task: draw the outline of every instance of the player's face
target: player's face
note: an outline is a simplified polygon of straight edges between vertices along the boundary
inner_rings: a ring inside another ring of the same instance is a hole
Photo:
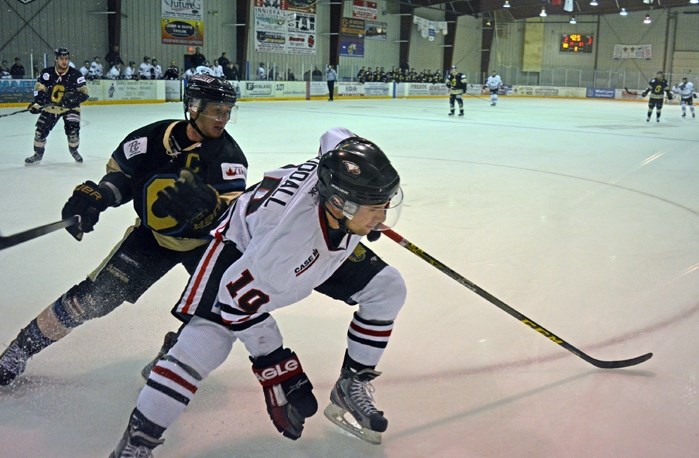
[[[236,113],[238,107],[231,104],[223,103],[218,103],[208,102],[206,105],[204,110],[197,115],[197,125],[207,137],[213,138],[217,138],[222,135],[226,125]]]
[[[380,225],[386,220],[386,204],[372,206],[361,205],[357,211],[350,220],[347,221],[347,228],[354,233],[361,236],[365,236]]]
[[[60,71],[64,71],[68,68],[70,60],[69,56],[59,56],[57,57],[56,58],[56,66],[59,70]]]

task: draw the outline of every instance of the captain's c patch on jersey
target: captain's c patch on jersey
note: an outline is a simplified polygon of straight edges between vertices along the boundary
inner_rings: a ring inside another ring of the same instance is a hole
[[[123,151],[126,159],[130,159],[135,156],[147,153],[147,145],[148,137],[142,137],[137,139],[127,142],[123,144]]]
[[[246,179],[247,173],[247,168],[241,164],[231,163],[221,163],[222,176],[224,180],[242,179]]]

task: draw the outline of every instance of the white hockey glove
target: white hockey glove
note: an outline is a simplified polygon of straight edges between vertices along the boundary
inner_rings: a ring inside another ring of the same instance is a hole
[[[313,386],[303,370],[295,353],[288,349],[281,347],[268,355],[256,358],[250,358],[253,364],[252,369],[262,386],[269,415],[277,430],[286,437],[295,440],[301,437],[305,419],[315,414],[318,408],[317,400],[312,392]]]

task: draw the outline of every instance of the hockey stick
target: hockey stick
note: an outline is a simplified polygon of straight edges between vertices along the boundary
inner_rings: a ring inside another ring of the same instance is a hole
[[[499,308],[549,339],[587,362],[599,368],[606,369],[622,368],[637,365],[651,358],[653,354],[649,353],[630,359],[606,361],[596,359],[586,354],[519,312],[448,267],[413,244],[391,229],[382,231],[386,236],[461,284]]]
[[[0,115],[0,118],[14,115],[30,111],[28,107],[27,109],[25,109],[17,111],[7,114]]]
[[[34,228],[8,236],[0,236],[0,250],[8,248],[61,229],[80,224],[80,216],[75,215],[55,222]]]
[[[624,91],[628,94],[633,96],[637,96],[640,94],[634,91],[631,91],[626,87],[624,87]]]

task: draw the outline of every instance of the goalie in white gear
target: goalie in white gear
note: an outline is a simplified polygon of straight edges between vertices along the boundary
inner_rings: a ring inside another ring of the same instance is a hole
[[[689,82],[687,77],[683,77],[681,83],[677,86],[673,88],[673,92],[677,93],[680,97],[680,102],[682,114],[682,117],[686,117],[687,106],[689,106],[690,111],[693,118],[695,118],[695,108],[693,103],[693,99],[697,97],[697,96],[694,90],[694,86],[692,82]]]
[[[500,76],[493,70],[491,74],[488,78],[483,88],[490,90],[490,96],[491,106],[496,106],[498,98],[498,93],[503,84]]]
[[[240,339],[250,354],[254,373],[262,386],[270,418],[279,432],[293,440],[300,438],[306,418],[315,414],[318,406],[311,383],[294,352],[285,347],[272,312],[306,298],[314,290],[357,307],[347,332],[347,345],[340,376],[331,393],[331,404],[326,410],[327,418],[368,442],[379,443],[388,422],[372,401],[370,382],[380,374],[375,369],[389,341],[394,322],[404,302],[406,293],[403,277],[359,241],[374,229],[392,226],[397,220],[402,199],[399,175],[378,146],[343,129],[334,129],[321,138],[322,155],[295,167],[285,167],[266,173],[265,178],[238,198],[210,235],[214,236],[172,313],[186,322],[174,346],[157,362],[140,394],[123,437],[112,456],[151,456],[152,449],[164,441],[160,438],[184,410],[205,378],[227,358],[235,341]]]

